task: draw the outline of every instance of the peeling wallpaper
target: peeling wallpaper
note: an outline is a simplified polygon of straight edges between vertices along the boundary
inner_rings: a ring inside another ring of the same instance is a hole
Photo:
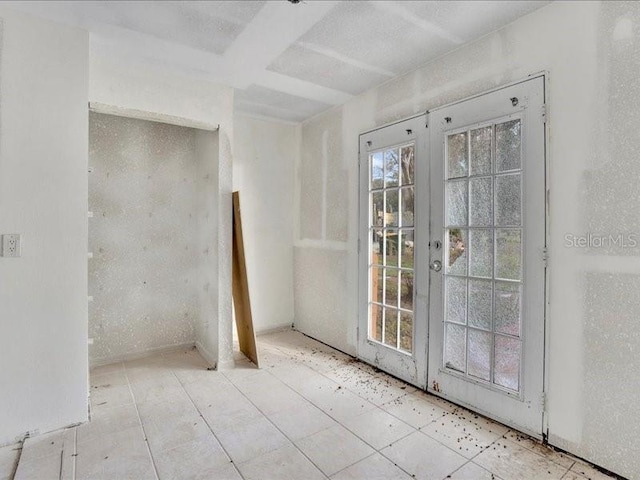
[[[512,82],[541,71],[549,72],[548,104],[550,136],[549,141],[550,237],[547,378],[549,442],[628,478],[640,478],[640,439],[635,422],[640,383],[632,380],[637,372],[634,352],[640,351],[640,338],[634,330],[640,308],[632,298],[637,290],[640,248],[566,248],[566,234],[637,234],[640,241],[640,197],[637,186],[640,145],[640,95],[637,79],[640,68],[640,2],[555,2],[404,76],[390,81],[302,124],[302,152],[296,170],[297,209],[295,250],[296,328],[349,353],[356,354],[357,301],[358,135],[368,130]],[[343,185],[337,197],[333,185]]]

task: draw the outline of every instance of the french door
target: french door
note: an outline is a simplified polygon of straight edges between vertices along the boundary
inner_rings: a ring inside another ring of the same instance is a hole
[[[360,359],[426,390],[539,437],[543,426],[544,316],[545,294],[545,175],[544,80],[541,76],[429,112],[426,116],[416,117],[360,136],[360,273],[358,349]]]
[[[360,359],[423,389],[426,385],[426,375],[428,268],[428,207],[428,173],[426,159],[426,123],[425,114],[360,136],[360,228],[359,257],[360,261],[359,292],[360,312],[358,330],[358,351]]]
[[[539,437],[543,427],[543,409],[545,241],[544,77],[539,77],[430,112],[431,224],[428,390]]]

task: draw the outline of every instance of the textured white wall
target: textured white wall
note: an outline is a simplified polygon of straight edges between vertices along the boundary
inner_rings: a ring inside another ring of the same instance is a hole
[[[234,121],[234,190],[240,190],[244,242],[254,327],[257,333],[292,325],[293,321],[293,242],[294,166],[300,150],[300,126],[256,119],[236,114]]]
[[[637,289],[640,284],[640,248],[576,249],[565,248],[565,234],[637,234],[640,239],[640,198],[637,194],[640,142],[640,94],[637,79],[640,73],[640,4],[636,2],[558,2],[543,8],[412,73],[389,82],[303,124],[301,156],[296,170],[295,323],[300,330],[350,353],[355,353],[357,315],[358,135],[374,127],[487,90],[543,70],[550,72],[548,99],[550,118],[550,307],[548,313],[548,419],[550,442],[631,479],[640,477],[640,439],[634,419],[640,418],[640,386],[636,375],[640,369]]]
[[[10,442],[30,430],[48,431],[87,419],[87,166],[88,36],[84,31],[34,19],[0,7],[0,16],[3,24],[0,72],[0,233],[22,233],[22,258],[0,258],[0,445]]]
[[[89,261],[89,293],[95,299],[89,306],[89,335],[94,341],[89,350],[92,364],[103,364],[176,346],[195,343],[194,328],[211,315],[207,298],[202,299],[208,314],[201,313],[201,292],[211,292],[211,281],[208,277],[215,264],[215,249],[216,203],[215,174],[217,166],[217,133],[155,122],[104,114],[90,113],[89,182],[89,207],[94,215],[89,221],[89,248],[94,257]],[[201,201],[210,189],[212,194],[207,201]]]
[[[195,328],[196,342],[201,352],[212,364],[228,365],[233,363],[233,350],[231,292],[231,211],[233,123],[233,89],[206,81],[177,75],[169,69],[125,61],[116,63],[105,59],[92,48],[90,59],[90,75],[89,96],[92,106],[97,106],[100,111],[194,127],[214,129],[219,125],[217,141],[218,148],[217,157],[218,170],[209,174],[214,175],[216,195],[208,198],[210,216],[209,221],[216,219],[215,229],[211,228],[211,234],[215,236],[215,252],[211,255],[212,276],[208,292],[216,297],[208,301],[208,313]],[[208,148],[201,144],[198,148]]]

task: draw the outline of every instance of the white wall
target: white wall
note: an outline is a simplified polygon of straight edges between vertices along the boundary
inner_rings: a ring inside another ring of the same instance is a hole
[[[209,260],[216,254],[217,196],[216,184],[217,160],[217,132],[92,112],[89,119],[89,207],[94,216],[89,221],[89,250],[94,254],[89,262],[89,292],[93,299],[89,306],[89,335],[93,342],[89,349],[91,364],[105,364],[195,343],[195,328],[212,316],[208,296],[211,289],[210,272],[215,270]],[[213,195],[205,196],[209,189]]]
[[[300,126],[257,119],[236,114],[234,121],[234,190],[240,191],[240,197],[245,251],[254,329],[258,333],[289,326],[293,323],[293,244],[294,166],[300,150]]]
[[[350,353],[356,354],[357,294],[357,264],[358,135],[366,130],[547,70],[550,75],[548,101],[550,116],[550,290],[548,364],[548,422],[550,442],[628,478],[640,478],[640,444],[636,419],[640,418],[640,384],[636,378],[640,367],[640,337],[637,326],[640,248],[576,249],[565,248],[565,234],[640,234],[640,197],[637,193],[640,110],[640,4],[636,2],[555,2],[494,33],[434,61],[408,75],[395,79],[303,124],[302,151],[296,172],[295,323],[300,330]]]
[[[87,419],[87,167],[88,35],[84,31],[34,19],[0,7],[3,28],[0,70],[0,233],[21,233],[23,242],[21,258],[0,258],[0,445],[11,442],[29,430],[48,431]]]
[[[206,81],[180,76],[160,66],[146,65],[105,57],[92,50],[90,58],[90,74],[89,97],[92,107],[102,112],[155,120],[204,129],[218,127],[218,169],[215,175],[217,197],[215,208],[215,251],[211,257],[214,272],[209,291],[215,298],[209,301],[210,318],[204,318],[201,324],[196,325],[196,340],[201,352],[210,363],[225,366],[233,363],[232,309],[231,298],[231,211],[233,123],[233,89]]]

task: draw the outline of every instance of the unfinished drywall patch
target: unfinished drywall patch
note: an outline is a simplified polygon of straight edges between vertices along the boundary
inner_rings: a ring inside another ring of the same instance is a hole
[[[328,115],[322,114],[316,121],[303,125],[302,161],[298,168],[298,176],[300,197],[299,238],[328,242],[346,242],[347,234],[347,179],[346,163],[343,156],[341,114]]]
[[[335,250],[329,251],[318,248],[306,248],[294,247],[295,277],[294,297],[295,301],[295,328],[310,336],[326,343],[348,354],[355,354],[355,349],[350,342],[351,338],[348,332],[352,328],[346,322],[342,321],[348,300],[345,288],[347,273],[346,251]]]
[[[640,357],[637,353],[640,348],[640,332],[637,327],[637,316],[640,309],[640,297],[636,294],[640,289],[640,276],[636,274],[590,273],[585,275],[585,292],[584,299],[586,316],[584,330],[585,345],[584,408],[584,431],[582,448],[589,459],[600,465],[615,465],[616,471],[628,478],[636,478],[640,468],[640,458],[632,453],[640,451],[640,441],[635,428],[629,428],[628,424],[640,417],[640,405],[638,401],[637,380],[640,369]],[[602,440],[616,438],[616,442]]]
[[[234,189],[240,192],[246,263],[255,332],[260,333],[293,324],[293,241],[294,169],[300,147],[300,126],[262,120],[236,114],[234,121]]]
[[[195,343],[194,323],[199,316],[198,283],[198,220],[199,160],[196,154],[196,131],[188,128],[122,117],[90,113],[89,206],[93,214],[89,230],[89,248],[93,255],[89,262],[89,291],[93,299],[89,311],[89,335],[94,341],[89,353],[92,363],[100,363],[171,346]]]

